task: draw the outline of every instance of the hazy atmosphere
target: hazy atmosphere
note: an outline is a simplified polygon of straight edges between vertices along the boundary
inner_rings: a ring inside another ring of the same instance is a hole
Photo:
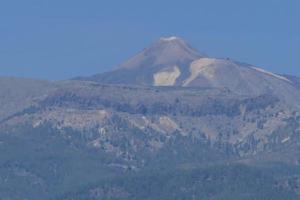
[[[265,1],[257,0],[245,1],[235,0],[221,1],[211,0],[207,1],[199,0],[181,1],[159,0],[145,1],[131,0],[127,1],[105,0],[91,0],[87,1],[75,0],[10,0],[0,2],[0,50],[1,54],[0,65],[0,76],[7,76],[28,77],[53,80],[68,79],[76,76],[89,75],[107,71],[121,63],[161,37],[176,35],[184,39],[199,51],[214,57],[230,58],[252,64],[280,74],[300,75],[300,64],[298,59],[300,50],[300,22],[300,0],[271,0]]]
[[[189,0],[182,1],[156,0],[147,1],[137,0],[9,0],[0,2],[0,200],[300,200],[300,67],[299,63],[300,41],[300,0],[225,0]]]

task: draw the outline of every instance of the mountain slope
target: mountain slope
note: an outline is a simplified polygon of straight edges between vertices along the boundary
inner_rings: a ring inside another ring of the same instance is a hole
[[[236,197],[240,199],[254,198],[263,200],[273,190],[278,190],[275,196],[297,199],[299,171],[289,171],[289,166],[299,168],[299,148],[300,112],[286,105],[273,95],[239,95],[228,90],[219,88],[159,87],[104,85],[92,82],[74,81],[59,82],[55,90],[51,91],[20,112],[19,111],[0,123],[0,193],[2,197],[10,199],[75,199],[129,199],[140,198],[152,191],[148,199],[173,199],[171,193],[175,192],[179,196],[189,199],[193,193],[196,198],[204,195],[221,199]],[[259,177],[269,171],[260,165],[265,165],[273,169],[277,162],[284,163],[284,167],[277,172],[275,177]],[[141,189],[139,185],[152,186],[156,180],[161,181],[162,191],[155,187]],[[243,170],[229,167],[238,163],[245,163]],[[257,193],[256,181],[265,186]],[[219,172],[213,167],[222,165]],[[250,198],[242,196],[246,192],[250,194]],[[252,166],[258,166],[253,174]],[[214,190],[216,185],[223,190]],[[280,173],[287,169],[289,174]],[[238,184],[241,180],[245,185]],[[231,194],[231,190],[237,191]]]
[[[288,75],[284,75],[285,77],[292,81],[295,86],[299,88],[300,88],[300,78],[296,76]]]
[[[145,86],[170,86],[193,87],[213,87],[226,88],[232,91],[240,94],[255,95],[270,93],[276,95],[283,100],[293,105],[297,105],[300,100],[300,91],[295,82],[288,77],[275,74],[251,65],[238,62],[228,59],[211,58],[197,52],[181,39],[176,37],[163,38],[156,42],[151,46],[122,64],[115,70],[90,77],[82,78],[78,80],[87,80],[107,84],[125,84]]]
[[[57,84],[46,81],[21,78],[5,77],[0,77],[0,103],[1,107],[0,112],[0,121],[9,116],[19,111],[21,111],[40,99],[50,92],[55,90]]]
[[[238,165],[217,166],[190,170],[172,170],[165,172],[155,172],[151,171],[129,176],[116,178],[93,184],[79,191],[71,192],[57,198],[67,200],[81,200],[112,199],[129,200],[150,199],[169,200],[196,199],[233,200],[281,200],[283,199],[296,200],[300,198],[294,192],[282,187],[278,186],[278,177],[274,177],[272,173],[281,174],[281,170],[274,170],[271,172],[267,169]]]

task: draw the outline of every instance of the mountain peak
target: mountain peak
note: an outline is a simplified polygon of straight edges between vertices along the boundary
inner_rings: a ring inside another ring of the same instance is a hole
[[[154,42],[150,48],[156,47],[159,46],[162,48],[166,48],[167,47],[171,48],[172,47],[173,49],[176,48],[181,51],[190,54],[198,54],[196,55],[200,56],[200,53],[190,45],[183,39],[179,37],[175,36],[172,36],[168,37],[161,37],[158,41]],[[168,50],[170,50],[169,48]]]
[[[161,65],[165,66],[169,66],[176,65],[180,63],[187,63],[205,56],[203,55],[193,48],[181,38],[174,36],[170,37],[162,37],[147,48],[142,51],[138,54],[120,66],[122,68],[130,68],[151,67]]]
[[[156,45],[167,46],[178,46],[178,48],[182,48],[180,49],[186,51],[188,50],[192,50],[194,53],[199,54],[199,52],[192,47],[183,39],[179,37],[175,36],[171,36],[169,37],[162,37],[157,41],[152,44],[152,47]]]

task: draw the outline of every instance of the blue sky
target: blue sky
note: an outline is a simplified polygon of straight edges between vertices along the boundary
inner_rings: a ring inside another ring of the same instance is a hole
[[[300,76],[300,11],[300,0],[184,0],[180,1],[174,0],[85,0],[2,0],[0,4],[0,76],[19,76],[46,79],[65,79],[76,76],[93,74],[109,70],[161,37],[174,35],[182,37],[197,49],[211,56],[226,57],[256,65],[275,72],[296,75]]]

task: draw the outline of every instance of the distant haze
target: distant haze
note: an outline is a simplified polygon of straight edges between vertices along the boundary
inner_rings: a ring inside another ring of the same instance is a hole
[[[171,0],[161,1],[157,0],[147,1],[118,1],[114,0],[106,1],[92,0],[86,1],[72,0],[29,0],[23,1],[11,0],[0,3],[0,76],[16,76],[55,80],[90,75],[110,70],[137,53],[159,38],[176,35],[182,37],[200,51],[215,57],[230,58],[255,65],[279,74],[288,74],[300,76],[300,64],[299,60],[300,44],[300,12],[300,1],[296,0],[242,1],[235,0],[221,1],[212,0],[208,1],[200,0],[181,1]]]

